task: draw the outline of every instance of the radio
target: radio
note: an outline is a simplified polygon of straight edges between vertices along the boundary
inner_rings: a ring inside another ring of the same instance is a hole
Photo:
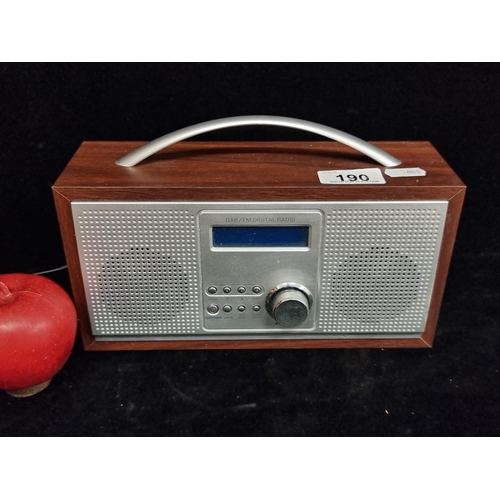
[[[87,350],[373,347],[431,347],[465,192],[465,186],[429,142],[389,142],[369,143],[335,129],[299,119],[268,116],[246,116],[210,121],[174,132],[151,142],[84,142],[52,187],[84,346]],[[315,133],[334,141],[300,142],[211,142],[183,141],[210,130],[247,125],[268,125],[290,127]]]

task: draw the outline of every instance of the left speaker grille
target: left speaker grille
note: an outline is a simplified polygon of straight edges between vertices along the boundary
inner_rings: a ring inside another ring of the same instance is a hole
[[[188,276],[180,265],[171,257],[145,247],[137,247],[111,257],[102,268],[101,272],[98,278],[100,295],[108,309],[125,320],[143,325],[151,325],[175,319],[179,313],[183,310],[189,299],[189,283]]]
[[[140,336],[154,336],[192,334],[200,330],[199,309],[199,280],[195,216],[186,210],[150,208],[146,205],[119,203],[108,204],[100,203],[95,208],[88,204],[74,207],[74,218],[90,317],[95,335]]]

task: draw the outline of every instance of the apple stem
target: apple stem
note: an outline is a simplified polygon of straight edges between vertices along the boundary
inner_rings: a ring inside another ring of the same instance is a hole
[[[2,282],[0,280],[0,304],[10,302],[14,297],[7,286]]]

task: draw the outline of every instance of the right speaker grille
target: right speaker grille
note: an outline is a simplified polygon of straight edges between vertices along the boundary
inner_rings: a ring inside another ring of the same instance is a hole
[[[325,247],[321,285],[322,289],[319,319],[319,328],[326,332],[351,334],[362,333],[421,333],[425,328],[439,255],[447,206],[447,202],[416,202],[411,204],[403,203],[353,204],[349,206],[340,206],[326,214]]]

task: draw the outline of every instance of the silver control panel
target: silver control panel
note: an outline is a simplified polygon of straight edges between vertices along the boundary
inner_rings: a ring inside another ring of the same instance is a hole
[[[276,287],[290,283],[297,284],[282,288],[302,295],[301,287],[308,290],[307,294],[312,297],[318,293],[318,275],[321,237],[324,220],[323,211],[317,210],[203,210],[199,216],[202,281],[203,290],[204,328],[208,331],[282,331],[293,326],[296,330],[308,331],[314,328],[317,312],[313,300],[307,312],[302,311],[301,321],[285,320],[285,311],[293,312],[295,303],[293,297],[274,307],[280,314],[271,309],[269,303]]]

